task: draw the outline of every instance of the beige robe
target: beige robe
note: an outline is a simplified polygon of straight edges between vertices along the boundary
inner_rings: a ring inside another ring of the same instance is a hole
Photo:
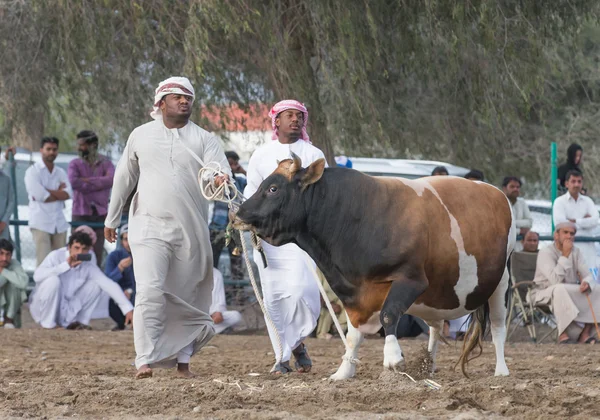
[[[173,367],[177,362],[184,363],[214,336],[213,322],[209,314],[212,298],[213,276],[213,262],[208,227],[208,202],[202,195],[197,177],[200,165],[186,149],[190,149],[205,163],[218,162],[223,170],[231,176],[230,167],[218,139],[192,122],[180,129],[168,129],[160,118],[137,128],[132,132],[116,170],[106,226],[115,228],[119,226],[123,206],[136,185],[137,191],[132,201],[129,216],[129,240],[133,256],[136,285],[136,294],[133,324],[137,367],[147,364],[151,367]]]
[[[530,295],[530,299],[536,304],[549,305],[557,321],[559,334],[563,333],[572,322],[593,323],[593,316],[586,295],[579,292],[579,277],[590,285],[593,291],[589,294],[596,316],[600,314],[600,290],[596,285],[580,250],[575,246],[569,257],[564,257],[560,251],[552,244],[540,250],[538,255],[534,280],[535,286]]]

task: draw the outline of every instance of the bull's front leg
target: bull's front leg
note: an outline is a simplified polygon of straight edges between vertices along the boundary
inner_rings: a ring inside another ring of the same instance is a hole
[[[346,336],[346,340],[348,344],[348,347],[344,356],[341,364],[336,373],[330,376],[330,379],[335,381],[347,379],[354,377],[356,370],[356,365],[358,358],[358,350],[364,338],[362,333],[358,329],[353,326],[349,316],[347,313],[348,325],[348,331]]]
[[[398,323],[401,317],[415,301],[425,290],[428,284],[427,280],[411,280],[404,277],[393,281],[380,313],[380,320],[385,332],[384,360],[383,364],[385,368],[396,372],[405,370],[405,364],[404,357],[397,339],[396,334]]]

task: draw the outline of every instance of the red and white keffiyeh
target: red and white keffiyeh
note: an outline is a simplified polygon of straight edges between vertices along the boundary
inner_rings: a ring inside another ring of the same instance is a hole
[[[269,113],[272,123],[272,128],[273,132],[272,137],[273,140],[277,140],[279,135],[278,130],[276,126],[275,121],[278,115],[285,110],[292,109],[300,111],[304,114],[304,119],[303,124],[301,130],[301,139],[309,143],[311,143],[306,129],[308,120],[308,112],[306,107],[301,102],[294,100],[284,100],[279,102],[273,106]]]
[[[188,78],[182,77],[171,77],[159,83],[159,85],[156,89],[152,112],[150,114],[153,119],[158,119],[163,117],[158,106],[163,97],[169,94],[174,94],[187,95],[193,98],[195,97],[194,89]]]

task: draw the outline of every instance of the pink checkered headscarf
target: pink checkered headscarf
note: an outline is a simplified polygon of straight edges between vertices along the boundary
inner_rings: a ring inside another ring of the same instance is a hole
[[[311,144],[306,128],[308,120],[308,112],[306,107],[301,102],[294,100],[284,100],[279,102],[273,106],[269,113],[272,123],[272,128],[273,132],[272,137],[273,141],[278,139],[278,130],[276,126],[275,121],[278,115],[285,110],[292,109],[300,111],[304,114],[304,119],[303,124],[301,130],[301,139]]]

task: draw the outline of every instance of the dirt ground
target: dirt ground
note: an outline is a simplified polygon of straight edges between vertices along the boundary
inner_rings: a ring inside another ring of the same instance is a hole
[[[172,371],[156,371],[153,379],[134,381],[132,331],[110,332],[111,324],[104,321],[95,322],[93,331],[40,330],[26,320],[23,330],[0,330],[0,418],[71,418],[167,419],[184,418],[215,419],[413,419],[432,418],[451,419],[510,418],[525,419],[581,419],[600,418],[600,346],[511,343],[507,345],[507,363],[512,375],[507,378],[494,378],[494,352],[491,343],[486,343],[483,356],[469,364],[470,380],[451,368],[459,356],[460,344],[441,345],[438,360],[439,371],[431,378],[441,386],[440,390],[429,389],[421,379],[414,383],[404,376],[382,371],[383,341],[375,338],[366,340],[360,352],[356,379],[335,383],[328,382],[327,377],[337,369],[344,348],[340,340],[326,341],[311,339],[306,342],[315,365],[311,373],[274,378],[267,374],[273,362],[273,355],[266,335],[236,335],[218,336],[198,355],[192,359],[192,368],[199,376],[194,380],[177,379]],[[411,373],[418,371],[425,340],[400,340]]]

